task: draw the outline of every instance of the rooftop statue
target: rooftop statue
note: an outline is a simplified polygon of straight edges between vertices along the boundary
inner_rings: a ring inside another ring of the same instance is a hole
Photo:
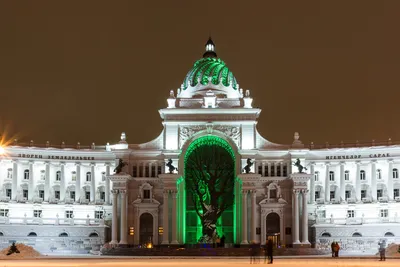
[[[171,164],[173,163],[172,159],[168,159],[168,163],[167,161],[166,165],[169,169],[169,173],[172,174],[175,170],[179,170],[174,166]]]
[[[243,169],[247,175],[248,173],[249,175],[251,167],[254,163],[252,162],[250,158],[247,159],[247,164]]]
[[[124,160],[120,159],[119,158],[119,163],[115,169],[114,170],[115,173],[118,174],[122,172],[123,167],[127,165],[128,164],[122,161]]]
[[[302,169],[307,170],[307,168],[301,165],[300,160],[301,159],[296,159],[295,163],[293,165],[297,167],[298,169],[298,173],[305,173],[302,171],[304,170]]]

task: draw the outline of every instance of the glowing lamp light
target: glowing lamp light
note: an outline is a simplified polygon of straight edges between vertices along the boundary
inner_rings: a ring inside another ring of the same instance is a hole
[[[152,243],[148,243],[146,247],[146,248],[150,249],[153,248],[153,247]]]
[[[1,146],[0,147],[0,155],[4,154],[5,153],[5,149]]]

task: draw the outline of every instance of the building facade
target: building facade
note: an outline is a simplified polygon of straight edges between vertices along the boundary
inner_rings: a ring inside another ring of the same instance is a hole
[[[126,134],[122,133],[120,142],[102,147],[82,148],[78,145],[73,148],[30,145],[22,146],[17,143],[5,147],[0,166],[0,238],[2,247],[14,240],[35,245],[39,250],[49,252],[98,250],[103,243],[146,245],[187,245],[197,243],[202,234],[201,222],[189,200],[187,192],[187,155],[204,145],[215,145],[230,153],[235,175],[233,183],[233,205],[223,213],[216,226],[219,235],[225,235],[227,245],[246,245],[253,241],[264,243],[270,237],[279,246],[310,247],[329,248],[331,241],[339,241],[346,250],[375,250],[379,240],[385,239],[389,242],[399,242],[400,230],[400,200],[399,189],[400,147],[391,143],[349,146],[344,144],[334,147],[305,146],[300,140],[298,132],[294,134],[293,141],[286,145],[272,143],[261,136],[256,127],[261,110],[253,107],[250,91],[241,89],[233,74],[215,52],[215,44],[209,39],[203,57],[195,63],[178,89],[170,91],[166,108],[159,110],[164,129],[156,139],[144,144],[128,144]],[[120,173],[113,172],[120,159],[126,164]],[[300,173],[294,162],[306,168]]]

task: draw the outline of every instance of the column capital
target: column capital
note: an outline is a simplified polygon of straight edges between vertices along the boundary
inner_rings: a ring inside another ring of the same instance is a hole
[[[310,162],[309,165],[311,166],[315,166],[317,164],[314,162]]]
[[[393,165],[394,161],[393,159],[388,159],[387,161],[388,163],[392,163]]]
[[[52,164],[48,161],[46,161],[43,163],[47,166],[51,165]]]
[[[60,162],[60,164],[59,162],[60,166],[65,166],[66,164],[66,162]]]
[[[306,196],[309,192],[309,190],[307,189],[303,189],[302,188],[301,193]]]
[[[111,191],[113,195],[118,195],[119,191],[118,189],[112,189]]]
[[[293,189],[292,193],[297,196],[300,194],[300,189]]]
[[[119,193],[124,196],[126,194],[127,190],[123,189],[119,189]]]
[[[176,199],[177,197],[177,191],[175,190],[171,190],[171,194],[173,199]]]
[[[265,162],[262,162],[262,166],[265,166]]]
[[[34,165],[34,163],[36,162],[32,161],[27,162],[30,164],[28,165]]]
[[[91,167],[95,167],[96,165],[97,164],[92,162],[88,165]]]
[[[252,197],[256,197],[257,190],[250,190],[250,192],[252,196]]]
[[[111,163],[107,162],[103,164],[105,165],[104,166],[108,167],[111,166]]]
[[[330,166],[332,164],[329,162],[325,162],[325,166]]]
[[[361,165],[361,162],[360,161],[356,161],[355,164],[357,165]]]
[[[341,161],[339,164],[341,166],[347,165],[346,164],[346,162]]]
[[[371,162],[372,164],[376,164],[377,162],[377,160],[375,159],[373,160],[371,160]]]
[[[18,163],[20,161],[17,159],[12,159],[11,162],[14,163]]]
[[[79,167],[83,164],[81,162],[75,162],[75,166]]]
[[[163,190],[163,193],[164,197],[168,196],[169,194],[169,190]]]
[[[242,195],[247,195],[248,191],[249,190],[243,190],[241,191]]]

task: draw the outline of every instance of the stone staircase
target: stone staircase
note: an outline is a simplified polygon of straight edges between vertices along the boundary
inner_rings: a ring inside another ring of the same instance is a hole
[[[248,248],[156,248],[148,249],[144,248],[128,247],[117,247],[106,250],[102,250],[102,255],[107,256],[154,256],[177,257],[198,257],[202,256],[211,257],[248,257],[250,252]],[[312,248],[303,248],[299,249],[289,248],[280,248],[274,250],[274,255],[279,256],[295,256],[306,255],[310,256],[315,255],[326,255],[328,252]],[[260,249],[259,253],[262,254],[265,252],[261,249]]]

